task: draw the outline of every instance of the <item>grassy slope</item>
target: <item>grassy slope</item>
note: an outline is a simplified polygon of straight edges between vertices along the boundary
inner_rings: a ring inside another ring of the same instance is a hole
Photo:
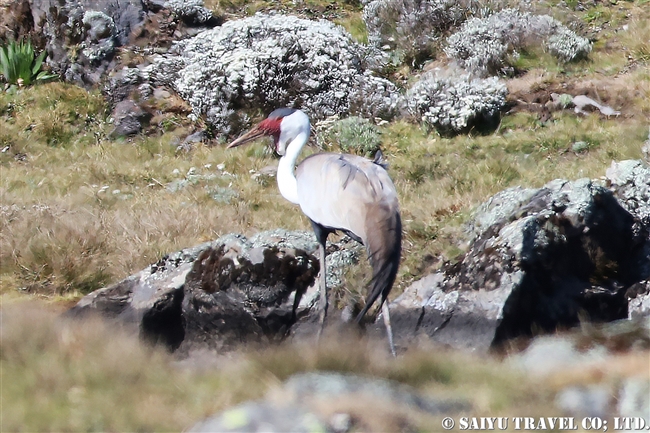
[[[142,347],[131,337],[117,338],[100,324],[80,328],[59,323],[47,312],[24,307],[24,299],[43,298],[57,309],[82,295],[149,265],[164,254],[234,231],[249,234],[276,227],[309,229],[309,223],[296,208],[281,198],[273,181],[253,180],[251,173],[275,162],[260,144],[232,151],[200,145],[190,153],[175,153],[174,139],[187,133],[181,119],[166,119],[166,134],[117,141],[106,138],[110,127],[101,97],[66,84],[52,83],[23,89],[15,95],[0,94],[0,150],[0,219],[0,287],[2,304],[2,430],[146,430],[179,430],[199,417],[239,401],[258,396],[291,373],[316,368],[354,371],[388,377],[417,385],[425,391],[467,396],[483,414],[552,414],[549,382],[529,392],[530,379],[516,377],[497,362],[424,349],[414,350],[396,362],[385,358],[382,350],[366,351],[366,345],[335,343],[320,348],[281,347],[256,354],[233,355],[237,361],[211,372],[178,370],[166,355]],[[569,112],[557,114],[554,120],[542,126],[534,113],[522,112],[506,116],[494,135],[442,138],[403,121],[382,126],[382,140],[400,196],[405,228],[404,257],[395,292],[462,250],[462,225],[475,205],[508,186],[537,187],[554,178],[600,177],[613,160],[641,157],[640,148],[650,124],[649,14],[646,0],[607,5],[597,4],[582,12],[568,12],[598,37],[590,60],[576,65],[558,66],[542,54],[529,53],[520,60],[529,74],[509,83],[511,88],[532,90],[577,83],[605,83],[603,100],[624,112],[618,119],[578,118]],[[326,12],[363,40],[363,31],[359,29],[359,7],[343,2],[300,2],[315,15]],[[203,177],[172,194],[164,186],[183,177],[193,166]],[[349,271],[349,286],[360,288],[370,272],[364,264]],[[219,188],[230,188],[239,194],[228,204],[213,200],[209,195]],[[242,13],[243,1],[222,1],[210,6],[231,14]],[[569,150],[574,141],[587,141],[588,151],[576,154]],[[244,13],[267,7],[269,2],[249,2]],[[282,2],[289,9],[296,2]]]

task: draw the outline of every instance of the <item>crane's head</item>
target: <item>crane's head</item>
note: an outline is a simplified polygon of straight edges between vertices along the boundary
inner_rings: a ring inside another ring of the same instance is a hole
[[[228,145],[227,148],[233,148],[245,144],[263,136],[273,136],[273,150],[279,155],[284,156],[286,152],[288,144],[292,142],[298,137],[302,138],[301,146],[305,144],[310,134],[310,124],[309,119],[305,113],[299,110],[292,108],[280,108],[271,112],[269,116],[246,133]]]

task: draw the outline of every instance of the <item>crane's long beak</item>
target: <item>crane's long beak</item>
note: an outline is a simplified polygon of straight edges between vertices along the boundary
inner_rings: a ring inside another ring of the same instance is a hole
[[[268,134],[257,125],[249,131],[232,142],[226,148],[233,148],[245,144]]]

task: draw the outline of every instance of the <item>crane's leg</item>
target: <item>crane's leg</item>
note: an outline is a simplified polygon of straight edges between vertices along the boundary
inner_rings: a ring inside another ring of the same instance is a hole
[[[319,316],[319,329],[317,335],[319,339],[323,331],[327,314],[328,304],[328,296],[326,282],[326,240],[330,232],[325,228],[319,224],[311,221],[315,234],[319,244],[320,262],[320,286],[319,290],[320,294]]]
[[[396,353],[394,343],[392,329],[390,321],[390,315],[388,305],[385,301],[382,304],[382,313],[383,319],[387,333],[388,340],[391,352],[394,357],[396,357]]]
[[[325,241],[320,246],[320,264],[321,262],[320,276],[320,325],[318,333],[319,338],[324,328],[328,307],[328,296],[326,284],[326,258]]]

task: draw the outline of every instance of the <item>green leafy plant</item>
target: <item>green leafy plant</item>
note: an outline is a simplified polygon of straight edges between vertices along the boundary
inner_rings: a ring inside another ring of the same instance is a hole
[[[17,84],[27,86],[36,81],[41,81],[51,79],[57,76],[41,69],[43,62],[46,56],[45,50],[37,57],[30,40],[24,41],[11,41],[5,46],[0,46],[0,70],[6,82],[10,84]]]
[[[329,143],[337,143],[342,151],[367,156],[371,156],[379,149],[381,141],[379,129],[368,120],[360,117],[353,116],[336,121],[324,136],[325,141]]]

